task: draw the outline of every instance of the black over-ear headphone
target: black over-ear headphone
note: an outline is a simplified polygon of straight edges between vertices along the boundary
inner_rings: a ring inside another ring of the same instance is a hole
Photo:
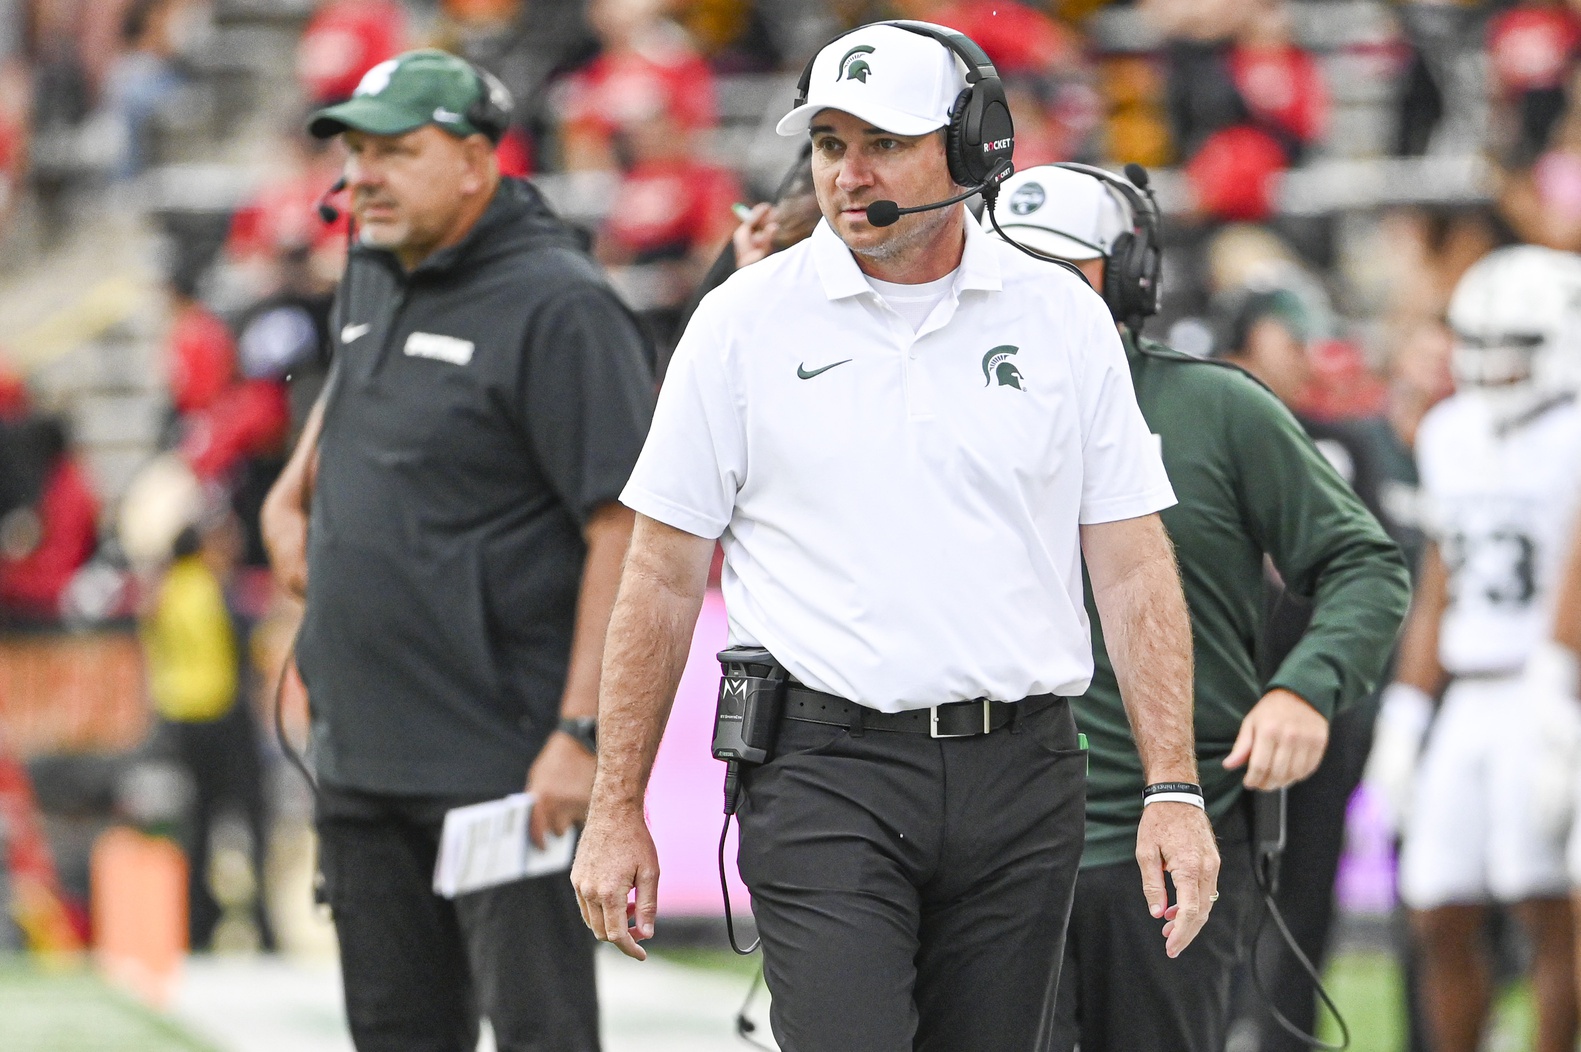
[[[469,124],[496,145],[500,142],[508,128],[514,102],[510,92],[496,76],[475,64],[471,64],[477,79],[477,97],[468,107],[464,115]]]
[[[1132,229],[1118,236],[1109,251],[1101,293],[1115,319],[1135,332],[1140,330],[1143,320],[1157,313],[1160,304],[1162,259],[1160,247],[1159,214],[1146,169],[1134,163],[1125,166],[1125,179],[1096,166],[1063,161],[1054,165],[1095,178],[1114,189],[1128,204]]]
[[[966,64],[966,86],[951,108],[946,141],[948,168],[955,183],[966,188],[986,182],[1001,164],[1010,160],[1014,146],[1013,126],[1002,82],[991,60],[981,47],[964,35],[929,23],[906,20],[899,20],[868,24],[892,26],[936,40]],[[858,30],[850,30],[827,41],[807,64],[799,78],[795,106],[806,104],[816,57],[831,43]],[[985,188],[984,197],[991,196],[997,189],[997,185]],[[1001,180],[1014,172],[1006,163]]]

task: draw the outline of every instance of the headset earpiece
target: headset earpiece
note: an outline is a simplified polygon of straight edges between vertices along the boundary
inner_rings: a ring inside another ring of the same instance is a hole
[[[1111,247],[1104,271],[1102,294],[1117,321],[1131,316],[1134,297],[1131,265],[1138,240],[1134,233],[1126,232],[1116,237]]]
[[[959,186],[970,186],[981,180],[972,179],[966,165],[967,154],[965,141],[966,115],[974,96],[974,90],[970,86],[960,93],[951,108],[949,123],[946,127],[946,158],[951,179]]]
[[[950,175],[959,186],[968,187],[984,183],[1002,163],[1010,160],[1014,147],[1013,124],[1002,83],[993,64],[982,48],[963,34],[925,23],[906,20],[879,22],[934,39],[965,64],[967,85],[951,108],[946,133],[946,154]],[[856,29],[833,37],[821,47],[807,63],[797,83],[796,107],[806,104],[816,57],[830,44]],[[1014,173],[1013,166],[1006,164],[1000,180]],[[996,189],[988,188],[984,192],[991,195]]]
[[[474,71],[477,77],[478,96],[466,110],[465,116],[469,124],[497,145],[507,131],[514,102],[509,91],[498,78],[486,70],[474,65]]]
[[[1102,295],[1116,321],[1138,331],[1145,318],[1157,313],[1160,304],[1162,259],[1159,241],[1159,223],[1156,205],[1149,192],[1130,181],[1100,168],[1080,163],[1062,162],[1054,165],[1096,178],[1125,201],[1130,215],[1132,229],[1117,236],[1110,248],[1105,270]],[[1141,172],[1144,188],[1146,184],[1145,172]]]
[[[995,77],[980,80],[968,87],[957,104],[951,125],[949,141],[952,148],[949,158],[952,176],[959,185],[969,186],[985,182],[1002,161],[1011,159],[1014,145],[1013,126],[1001,82]]]

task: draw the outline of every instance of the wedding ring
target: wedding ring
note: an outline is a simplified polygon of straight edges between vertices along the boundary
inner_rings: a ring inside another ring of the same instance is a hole
[[[1216,891],[1209,896],[1209,902],[1212,903],[1217,902],[1220,896],[1220,892]]]

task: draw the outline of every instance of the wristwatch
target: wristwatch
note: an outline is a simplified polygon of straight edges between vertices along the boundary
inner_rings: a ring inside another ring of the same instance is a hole
[[[597,717],[565,717],[560,719],[556,729],[574,739],[591,754],[597,755]]]

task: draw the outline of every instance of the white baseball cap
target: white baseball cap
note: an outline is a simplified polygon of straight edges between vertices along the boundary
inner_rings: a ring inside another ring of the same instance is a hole
[[[1015,240],[1036,251],[1064,260],[1086,260],[1109,256],[1116,238],[1132,229],[1127,206],[1123,206],[1114,190],[1094,176],[1051,165],[1042,165],[1015,174],[1002,183],[995,211],[1000,226]],[[985,213],[982,225],[992,233],[992,227]]]
[[[869,122],[874,126],[899,135],[920,135],[946,126],[955,100],[966,85],[964,68],[952,50],[928,36],[879,22],[838,37],[822,48],[812,63],[806,102],[794,108],[779,121],[776,132],[783,136],[805,135],[815,114],[825,109],[839,109]]]

